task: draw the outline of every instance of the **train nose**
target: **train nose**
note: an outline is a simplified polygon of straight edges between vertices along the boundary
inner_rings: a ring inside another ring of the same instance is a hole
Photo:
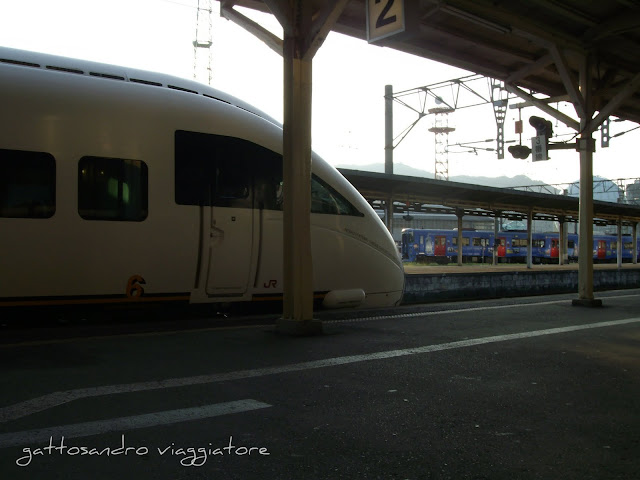
[[[405,277],[404,268],[400,259],[399,254],[396,258],[391,258],[387,256],[381,257],[374,267],[375,269],[375,287],[367,291],[366,297],[361,306],[368,307],[390,307],[397,306],[401,303],[404,293]]]
[[[327,293],[323,300],[323,307],[332,309],[337,308],[356,308],[361,306],[366,298],[366,292],[362,289],[345,289],[341,290],[333,290]]]

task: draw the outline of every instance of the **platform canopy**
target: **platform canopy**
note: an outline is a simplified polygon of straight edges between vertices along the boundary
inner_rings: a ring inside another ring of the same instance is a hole
[[[578,87],[577,79],[585,54],[592,57],[590,73],[593,90],[594,109],[604,115],[640,123],[640,96],[636,92],[640,86],[640,0],[583,1],[579,0],[404,0],[407,31],[377,40],[373,44],[388,47],[504,81],[511,93],[528,95],[532,91],[551,97],[535,106],[542,108],[549,103],[564,100],[580,105],[582,101]],[[380,5],[397,4],[403,0],[349,0],[331,30],[367,41],[367,3]],[[258,0],[222,1],[227,8],[234,6],[246,7],[265,12],[271,12],[266,4]],[[337,0],[306,0],[318,7]],[[595,130],[601,121],[592,121]]]
[[[577,221],[579,210],[579,199],[572,196],[537,193],[505,188],[500,188],[416,177],[361,171],[341,168],[340,171],[368,201],[375,208],[381,209],[383,204],[390,198],[394,199],[394,212],[418,212],[455,214],[457,209],[462,209],[465,215],[482,216],[501,216],[505,218],[526,218],[527,212],[532,211],[535,219],[558,221],[561,217],[565,221]],[[615,224],[620,223],[630,225],[640,222],[640,206],[600,201],[593,201],[594,221],[600,224]]]

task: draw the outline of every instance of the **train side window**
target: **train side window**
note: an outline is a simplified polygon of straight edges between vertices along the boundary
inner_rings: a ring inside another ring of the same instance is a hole
[[[463,237],[462,245],[465,246],[469,246],[469,243],[470,241],[468,237]],[[453,246],[457,246],[457,235],[452,237],[452,244]]]
[[[175,200],[177,204],[190,205],[237,207],[282,210],[282,192],[283,174],[282,155],[252,142],[238,138],[219,135],[177,130],[175,134]],[[363,216],[356,208],[331,186],[313,174],[311,184],[311,213]]]
[[[360,212],[347,200],[331,186],[315,175],[312,175],[311,184],[311,213],[315,213],[339,215],[365,216]]]
[[[253,168],[255,188],[255,202],[256,208],[271,210],[283,210],[283,183],[282,156],[274,152],[267,150]]]
[[[0,217],[15,218],[49,218],[54,215],[56,207],[55,201],[56,167],[54,157],[49,153],[17,150],[0,149]]]
[[[147,166],[143,161],[113,158],[93,157],[86,156],[80,159],[78,166],[78,213],[83,219],[92,220],[131,221],[142,221],[148,216],[148,171]]]
[[[477,246],[476,247],[480,246],[484,247],[488,246],[489,242],[489,239],[487,238],[482,238],[474,237],[473,240],[473,246]]]
[[[278,209],[278,188],[282,181],[282,156],[266,148],[245,139],[220,135],[179,130],[175,131],[175,200],[177,204],[245,208],[253,208],[254,200],[258,208]]]

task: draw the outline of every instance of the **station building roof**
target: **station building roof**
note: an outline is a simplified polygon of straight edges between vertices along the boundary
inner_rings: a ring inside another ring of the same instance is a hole
[[[367,200],[375,208],[381,208],[391,198],[394,203],[394,211],[406,212],[413,211],[417,212],[454,214],[461,210],[464,215],[487,216],[493,217],[497,214],[504,218],[525,218],[530,210],[534,213],[534,219],[557,220],[562,217],[567,221],[577,221],[579,210],[579,198],[570,196],[538,193],[512,189],[476,185],[417,177],[344,169],[339,170],[347,179]],[[614,224],[620,221],[624,224],[640,223],[640,206],[600,201],[594,201],[594,222],[601,224]]]

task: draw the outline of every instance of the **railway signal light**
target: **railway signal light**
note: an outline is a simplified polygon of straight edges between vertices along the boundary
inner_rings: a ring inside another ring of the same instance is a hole
[[[530,125],[536,129],[537,137],[532,138],[533,156],[533,161],[547,160],[549,159],[548,155],[549,145],[548,143],[549,139],[553,134],[553,129],[552,122],[543,118],[535,116],[531,116],[529,120]]]
[[[553,129],[552,122],[543,118],[535,116],[531,116],[529,120],[530,125],[535,128],[538,136],[545,136],[548,140],[553,134]]]
[[[514,158],[519,159],[526,159],[529,155],[531,153],[531,149],[529,147],[522,145],[514,145],[508,147],[508,150]]]

